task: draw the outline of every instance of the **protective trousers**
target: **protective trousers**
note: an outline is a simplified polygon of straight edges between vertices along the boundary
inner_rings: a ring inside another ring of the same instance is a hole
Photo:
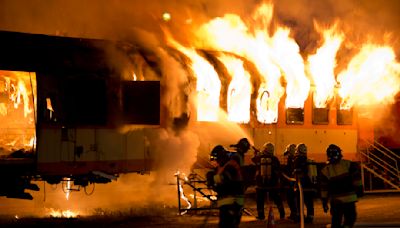
[[[288,187],[290,188],[286,189],[286,200],[290,210],[290,219],[296,219],[299,215],[298,206],[296,200],[296,194],[293,188],[292,187]]]
[[[330,211],[332,216],[332,220],[331,227],[334,228],[343,228],[341,227],[348,228],[353,227],[356,220],[356,209],[355,202],[345,203],[343,203],[331,202],[331,207]],[[344,217],[343,225],[342,226],[342,221]]]
[[[304,204],[307,210],[306,222],[312,222],[314,215],[314,202],[315,192],[313,191],[303,191],[303,194]],[[300,195],[298,190],[297,195],[297,205],[299,205],[299,210],[302,205],[300,205]],[[300,210],[299,213],[300,215]]]
[[[240,221],[241,219],[243,206],[240,205],[236,203],[232,203],[234,204],[229,204],[221,206],[219,210],[219,227],[222,228],[235,228],[239,227]]]
[[[256,196],[257,206],[258,218],[261,219],[265,219],[264,205],[265,201],[265,196],[268,191],[270,195],[270,196],[278,208],[280,215],[280,217],[281,219],[285,217],[285,213],[281,197],[280,196],[278,189],[268,189],[268,190],[264,188],[256,188]]]

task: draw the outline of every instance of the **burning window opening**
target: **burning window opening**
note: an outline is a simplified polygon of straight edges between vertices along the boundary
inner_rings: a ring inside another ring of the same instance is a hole
[[[337,125],[352,125],[353,121],[353,109],[337,109]]]
[[[312,123],[318,125],[325,125],[329,124],[329,109],[327,108],[319,108],[313,107],[312,112]]]
[[[34,158],[35,148],[36,144],[35,125],[36,119],[35,115],[36,111],[36,74],[32,72],[8,71],[0,70],[0,158]]]
[[[312,100],[313,98],[312,107],[312,124],[321,125],[325,125],[329,124],[329,112],[330,110],[327,104],[323,105],[321,105],[321,102],[317,102],[315,101],[320,99],[317,96],[316,91],[314,91],[313,93]]]
[[[304,109],[300,108],[287,108],[286,111],[286,123],[289,124],[304,124]]]

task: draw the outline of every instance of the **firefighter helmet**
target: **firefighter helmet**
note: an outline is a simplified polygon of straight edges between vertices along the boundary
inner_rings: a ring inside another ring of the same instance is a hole
[[[218,161],[218,159],[221,159],[228,156],[228,153],[222,145],[218,145],[216,146],[212,149],[212,150],[210,154],[210,161]]]
[[[334,163],[338,161],[342,158],[342,151],[340,147],[334,144],[330,144],[327,149],[326,151],[327,153],[328,160],[330,163]]]
[[[270,142],[268,142],[264,144],[263,147],[262,152],[267,155],[274,155],[274,145]]]
[[[296,148],[296,154],[301,155],[306,155],[307,153],[307,146],[303,143],[301,143],[297,145]]]
[[[291,144],[287,145],[287,146],[285,150],[284,155],[285,156],[293,156],[295,153],[296,149],[296,145],[294,144]]]
[[[231,145],[231,147],[234,147],[238,149],[238,152],[246,153],[250,148],[250,143],[247,138],[241,138],[238,142],[237,144]]]

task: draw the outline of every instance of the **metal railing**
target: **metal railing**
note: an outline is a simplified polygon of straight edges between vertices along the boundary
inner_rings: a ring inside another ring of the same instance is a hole
[[[365,140],[364,141],[368,147],[359,150],[361,157],[361,166],[363,170],[366,170],[375,177],[379,178],[387,184],[388,184],[398,192],[400,189],[400,172],[399,168],[400,156],[395,153],[376,141],[372,142]],[[370,183],[370,188],[372,192],[372,183]],[[364,171],[363,173],[363,183],[364,181]]]
[[[178,193],[178,211],[180,215],[184,214],[188,211],[205,210],[211,210],[218,209],[216,206],[216,199],[217,201],[216,193],[212,189],[207,186],[207,180],[193,170],[188,176],[182,174],[178,172],[175,174],[176,178],[177,187]],[[192,191],[192,202],[188,198],[183,191],[183,185],[189,186]],[[198,207],[198,196],[209,201],[209,206],[202,207]],[[183,198],[189,206],[183,209],[181,201]],[[204,169],[207,167],[198,167]],[[202,159],[205,161],[207,159]]]

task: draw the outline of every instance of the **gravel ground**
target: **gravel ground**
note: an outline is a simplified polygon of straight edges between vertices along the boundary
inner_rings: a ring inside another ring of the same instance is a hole
[[[72,218],[55,218],[47,216],[36,216],[18,217],[5,213],[7,208],[2,207],[0,214],[0,227],[217,227],[218,219],[218,211],[189,211],[183,215],[178,215],[176,207],[154,208],[149,207],[145,209],[109,210],[98,209],[91,215]],[[400,227],[400,194],[381,194],[377,195],[368,195],[364,197],[357,203],[358,217],[356,227]],[[247,213],[242,217],[242,221],[240,227],[266,227],[268,221],[258,221],[252,215],[256,210],[254,199],[251,198],[246,200],[246,209]],[[316,199],[315,206],[315,217],[314,224],[307,224],[306,227],[325,227],[329,222],[330,218],[328,214],[324,214],[322,210],[321,202]],[[276,208],[272,208],[276,219],[275,222],[277,227],[300,227],[287,219],[281,220],[277,219],[279,214]],[[289,213],[288,208],[286,208],[287,215]]]

